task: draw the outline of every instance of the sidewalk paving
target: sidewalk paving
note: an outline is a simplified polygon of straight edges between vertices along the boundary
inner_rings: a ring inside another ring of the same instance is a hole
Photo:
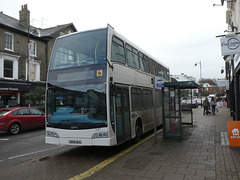
[[[145,142],[107,166],[87,179],[96,180],[104,179],[105,180],[123,180],[152,180],[156,179],[177,180],[190,180],[233,179],[240,180],[240,149],[236,150],[231,149],[228,144],[227,129],[227,121],[231,121],[229,109],[220,107],[218,115],[209,115],[203,116],[203,108],[198,108],[193,111],[194,117],[193,126],[183,126],[183,139],[179,140],[171,139],[163,140],[162,133],[158,134],[158,142],[154,144],[154,137]]]

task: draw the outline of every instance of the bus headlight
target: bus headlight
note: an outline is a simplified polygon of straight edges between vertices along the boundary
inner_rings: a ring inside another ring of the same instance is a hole
[[[107,138],[108,136],[108,132],[96,132],[98,133],[94,133],[92,137],[92,139],[101,138]]]
[[[59,138],[59,136],[56,132],[50,131],[46,131],[46,136],[57,138]]]

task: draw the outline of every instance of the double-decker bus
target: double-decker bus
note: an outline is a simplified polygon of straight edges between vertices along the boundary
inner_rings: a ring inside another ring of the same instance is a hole
[[[169,81],[169,69],[143,50],[115,31],[109,24],[106,28],[74,33],[60,37],[56,40],[50,62],[47,81],[46,102],[46,143],[61,145],[100,146],[111,146],[118,145],[124,142],[132,139],[138,141],[144,133],[154,128],[153,89],[152,78],[156,76],[162,76],[165,81]],[[161,93],[160,89],[156,89],[156,109],[157,125],[162,124]]]

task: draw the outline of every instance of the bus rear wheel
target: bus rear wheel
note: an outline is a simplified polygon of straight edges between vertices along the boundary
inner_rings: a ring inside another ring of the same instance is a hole
[[[143,132],[142,131],[142,127],[140,122],[138,122],[137,124],[136,122],[135,131],[136,135],[135,140],[134,138],[135,143],[139,142],[142,136]]]

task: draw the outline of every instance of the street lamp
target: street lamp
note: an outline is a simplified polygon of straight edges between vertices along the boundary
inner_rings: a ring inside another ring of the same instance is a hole
[[[197,66],[199,63],[200,67],[200,75],[199,84],[203,85],[201,84],[203,84],[202,75],[201,60],[200,62],[196,62],[194,66]],[[201,90],[201,108],[202,106],[202,99],[203,87]]]
[[[199,84],[201,81],[201,85],[203,83],[202,78],[202,74],[201,61],[194,64],[196,65],[193,66],[197,66],[198,63],[200,66],[200,77]]]

